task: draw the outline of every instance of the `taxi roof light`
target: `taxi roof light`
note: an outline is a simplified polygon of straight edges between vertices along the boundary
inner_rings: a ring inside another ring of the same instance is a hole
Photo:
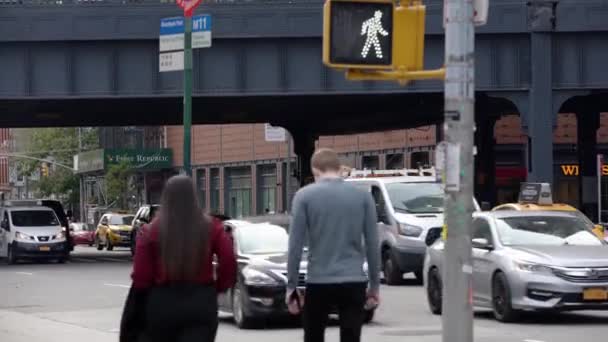
[[[550,205],[553,205],[552,192],[551,185],[548,183],[531,183],[525,182],[521,184],[518,202],[522,204]]]
[[[431,168],[408,169],[386,170],[370,170],[366,169],[360,170],[355,169],[347,170],[343,175],[347,178],[368,178],[391,177],[416,176],[423,176],[434,177],[436,174],[435,170],[432,166]]]

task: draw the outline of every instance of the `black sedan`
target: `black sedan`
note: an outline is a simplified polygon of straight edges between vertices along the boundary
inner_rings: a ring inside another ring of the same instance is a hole
[[[232,314],[236,323],[239,328],[254,328],[264,321],[284,318],[289,316],[285,302],[287,263],[288,234],[284,228],[268,223],[254,223],[236,220],[228,220],[224,222],[226,230],[233,238],[238,261],[238,268],[237,283],[233,289],[220,296],[219,301],[220,311]],[[301,267],[300,286],[304,287],[306,279],[306,262],[303,260]],[[366,315],[366,322],[372,321],[374,311],[368,311]]]

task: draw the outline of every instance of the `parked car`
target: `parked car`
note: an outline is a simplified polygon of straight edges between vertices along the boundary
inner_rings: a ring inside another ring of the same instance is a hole
[[[4,257],[8,264],[13,264],[22,259],[55,259],[62,263],[66,261],[68,255],[66,241],[66,231],[62,229],[61,223],[53,209],[43,206],[5,206],[0,209],[0,257]]]
[[[118,246],[121,247],[131,247],[131,233],[134,216],[130,214],[122,213],[107,213],[102,216],[95,232],[95,243],[98,250],[102,250],[105,246],[108,251],[112,251],[114,247]]]
[[[385,282],[389,285],[396,285],[402,283],[404,274],[412,271],[420,283],[423,278],[423,263],[426,250],[428,246],[441,237],[444,220],[444,192],[443,185],[436,180],[435,169],[430,169],[394,170],[350,170],[346,181],[363,190],[371,193],[376,206],[382,257],[382,269]],[[473,197],[472,201],[473,211],[481,211],[480,207]]]
[[[287,271],[286,266],[287,258],[288,236],[286,229],[282,227],[268,223],[254,223],[237,220],[228,220],[224,222],[226,232],[232,236],[238,263],[237,283],[234,288],[219,297],[220,311],[233,314],[234,320],[239,328],[252,328],[262,321],[289,316],[285,302],[286,280]],[[300,286],[305,287],[307,261],[302,261],[300,273]],[[374,309],[366,312],[366,322],[372,321],[374,314]],[[366,270],[366,265],[361,266]],[[305,254],[302,260],[306,260]]]
[[[77,223],[70,223],[70,230],[72,237],[72,242],[73,246],[80,245],[84,245],[93,246],[95,242],[95,237],[94,239],[95,234],[94,230],[90,229],[86,223],[81,223],[75,222]]]
[[[160,208],[160,205],[145,205],[140,207],[136,214],[134,219],[132,223],[131,238],[130,248],[132,255],[134,255],[136,246],[137,235],[140,230],[145,224],[149,224],[153,219]]]
[[[472,277],[474,306],[492,309],[495,319],[504,322],[515,321],[523,310],[553,311],[584,310],[608,310],[608,245],[593,233],[593,224],[583,219],[574,212],[552,211],[520,211],[506,210],[480,213],[474,215],[472,231]],[[442,314],[442,303],[444,240],[439,240],[427,250],[424,269],[426,291],[430,310],[435,314]]]

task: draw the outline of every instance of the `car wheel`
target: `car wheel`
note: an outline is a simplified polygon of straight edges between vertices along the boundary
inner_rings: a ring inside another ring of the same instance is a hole
[[[365,311],[364,322],[366,324],[368,324],[372,322],[375,314],[375,310],[367,310]]]
[[[383,268],[385,280],[387,285],[398,285],[402,283],[403,279],[403,273],[399,269],[392,256],[391,255],[390,250],[386,250],[383,256]]]
[[[429,270],[427,284],[427,298],[430,310],[433,314],[437,315],[441,315],[442,311],[442,283],[441,278],[439,272],[437,268],[433,268]]]
[[[500,272],[494,276],[492,284],[492,308],[495,319],[501,322],[512,322],[518,319],[518,311],[512,308],[512,304],[510,288],[508,281],[504,273]]]
[[[254,327],[255,323],[252,317],[248,316],[245,312],[244,307],[244,301],[241,290],[237,286],[234,290],[233,294],[232,303],[232,307],[233,317],[236,324],[240,329],[250,329]]]
[[[95,239],[95,244],[98,251],[104,250],[103,249],[104,245],[101,242],[101,240],[98,234],[97,236],[96,234]]]
[[[8,245],[8,248],[6,262],[8,265],[12,265],[17,263],[17,258],[15,254],[11,245]]]
[[[106,246],[107,251],[112,251],[114,247],[111,240],[109,234],[106,238],[106,242],[107,248]]]

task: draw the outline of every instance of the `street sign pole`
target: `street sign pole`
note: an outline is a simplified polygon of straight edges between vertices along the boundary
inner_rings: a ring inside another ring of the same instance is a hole
[[[191,135],[192,113],[192,71],[193,67],[192,58],[192,16],[185,16],[185,30],[184,53],[184,79],[183,122],[184,137],[183,154],[183,164],[184,170],[188,176],[192,177],[191,158]]]
[[[445,163],[445,181],[446,193],[445,214],[446,236],[443,281],[443,342],[473,342],[472,283],[471,282],[473,266],[471,260],[471,234],[473,203],[473,181],[474,165],[473,161],[474,113],[475,88],[474,81],[474,16],[473,3],[469,0],[445,0],[445,63],[446,67],[444,128],[446,144]]]

